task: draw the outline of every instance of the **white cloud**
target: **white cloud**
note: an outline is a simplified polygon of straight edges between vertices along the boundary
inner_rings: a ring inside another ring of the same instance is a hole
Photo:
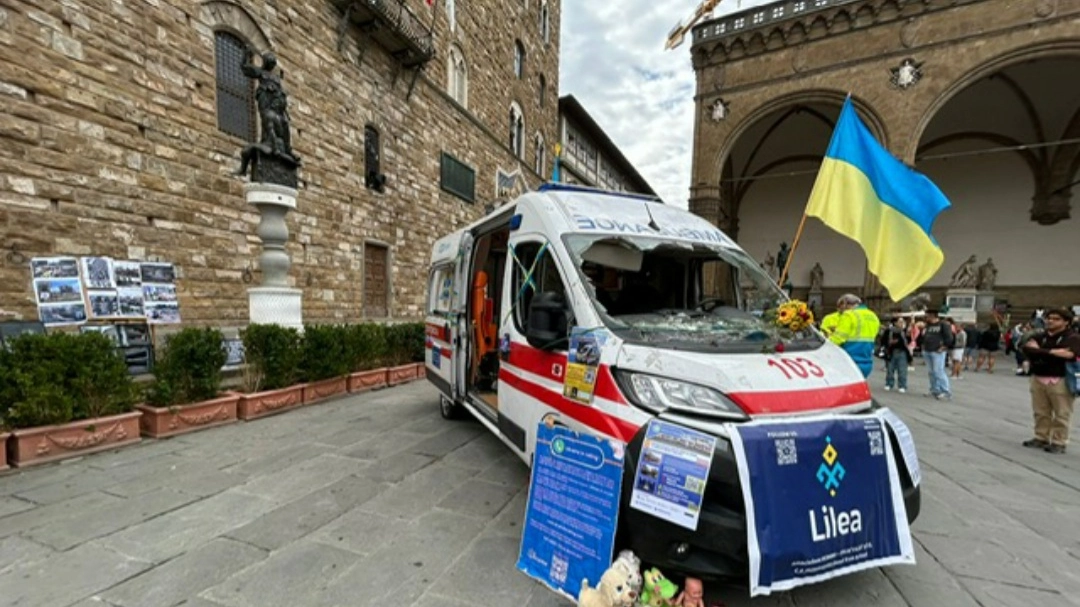
[[[585,0],[564,0],[562,7],[562,29],[560,67],[560,95],[573,94],[662,199],[675,206],[687,208],[693,145],[695,76],[690,59],[690,37],[677,49],[664,51],[664,43],[670,30],[695,10],[698,0],[658,2],[651,0],[625,0],[610,3]],[[722,1],[715,12],[716,16],[766,3],[766,0]]]

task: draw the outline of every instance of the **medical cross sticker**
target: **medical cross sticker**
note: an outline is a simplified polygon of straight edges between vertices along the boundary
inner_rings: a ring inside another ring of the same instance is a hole
[[[819,465],[816,476],[831,496],[835,497],[836,492],[845,476],[846,470],[838,460],[839,453],[831,443],[831,437],[827,436],[826,439],[827,445],[822,455],[824,462]]]

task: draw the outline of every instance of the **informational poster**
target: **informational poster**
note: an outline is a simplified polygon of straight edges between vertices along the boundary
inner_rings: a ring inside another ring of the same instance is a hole
[[[921,472],[913,437],[908,426],[893,412],[887,408],[881,410],[879,414],[893,430],[902,454],[906,468],[915,487],[921,485]]]
[[[77,259],[72,257],[50,257],[31,259],[32,283],[41,321],[47,326],[55,326],[80,324],[86,321],[87,313]]]
[[[716,437],[685,427],[655,419],[650,422],[642,444],[641,453],[635,475],[630,506],[659,518],[692,530],[696,530],[704,497],[704,493],[716,443]]]
[[[145,316],[149,324],[175,324],[181,321],[175,284],[175,269],[172,264],[164,263],[141,263],[141,277]]]
[[[601,351],[607,336],[605,332],[573,326],[570,336],[568,358],[564,382],[564,396],[572,400],[585,404],[591,404],[593,397],[596,383]]]
[[[94,290],[111,290],[117,287],[114,276],[113,262],[110,258],[104,257],[81,257],[83,272],[83,276],[87,289]]]
[[[751,596],[765,595],[871,568],[895,564],[914,564],[915,559],[898,473],[884,419],[877,416],[838,416],[833,415],[790,421],[761,421],[728,425],[746,508]]]
[[[624,448],[623,443],[540,423],[532,469],[528,501],[517,569],[575,601],[583,579],[595,587],[612,561],[622,479]]]

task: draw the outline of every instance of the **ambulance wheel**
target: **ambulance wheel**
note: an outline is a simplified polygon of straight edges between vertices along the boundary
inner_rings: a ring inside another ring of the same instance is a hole
[[[445,396],[440,396],[440,413],[443,418],[449,420],[454,420],[461,419],[464,415],[464,410],[462,406]]]

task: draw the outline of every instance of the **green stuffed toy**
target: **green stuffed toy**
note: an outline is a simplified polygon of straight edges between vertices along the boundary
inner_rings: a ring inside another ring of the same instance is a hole
[[[665,577],[656,567],[644,572],[642,589],[640,597],[640,604],[649,607],[670,607],[678,589],[676,585]]]

